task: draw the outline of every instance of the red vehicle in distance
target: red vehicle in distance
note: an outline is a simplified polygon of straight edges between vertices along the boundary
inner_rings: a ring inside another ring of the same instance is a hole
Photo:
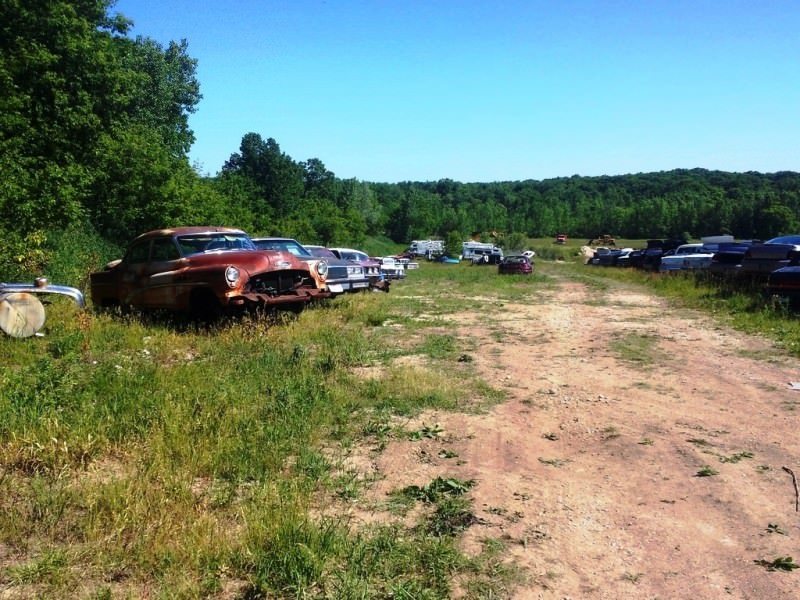
[[[529,275],[533,273],[534,268],[534,264],[531,258],[523,255],[509,255],[502,259],[502,260],[498,265],[498,274],[518,274]]]

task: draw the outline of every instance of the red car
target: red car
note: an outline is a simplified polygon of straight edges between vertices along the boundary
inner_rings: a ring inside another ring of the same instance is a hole
[[[555,243],[560,244],[565,244],[567,240],[567,235],[565,234],[558,234],[555,239]]]
[[[248,236],[241,230],[217,227],[182,227],[148,232],[133,239],[123,259],[110,262],[104,270],[90,275],[92,302],[99,307],[114,306],[187,311],[196,316],[209,316],[225,310],[275,306],[300,311],[309,301],[331,295],[317,282],[324,280],[327,264],[323,261],[310,266],[287,252],[257,250]]]
[[[520,255],[511,255],[506,257],[498,264],[498,274],[529,274],[533,273],[534,265],[531,259],[526,256]]]

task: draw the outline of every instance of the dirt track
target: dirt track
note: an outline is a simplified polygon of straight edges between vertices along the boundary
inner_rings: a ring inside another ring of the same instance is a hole
[[[791,390],[788,382],[800,380],[800,363],[773,350],[767,342],[720,327],[705,316],[674,308],[641,290],[618,288],[600,292],[575,282],[564,282],[532,303],[508,306],[504,313],[453,315],[459,338],[481,345],[472,363],[490,384],[508,391],[508,399],[485,414],[426,413],[418,422],[439,423],[444,432],[440,439],[392,442],[374,464],[385,478],[370,490],[377,500],[392,489],[446,475],[478,481],[471,493],[479,522],[465,533],[465,550],[477,552],[481,538],[505,539],[508,556],[524,569],[526,582],[512,593],[514,598],[781,598],[800,598],[800,572],[771,572],[753,561],[789,555],[800,561],[800,513],[795,512],[795,491],[785,465],[800,475],[800,392]],[[458,453],[458,464],[437,455],[445,447]],[[696,475],[706,464],[719,474],[703,477]],[[624,349],[642,344],[638,355]],[[771,523],[784,533],[767,531]]]

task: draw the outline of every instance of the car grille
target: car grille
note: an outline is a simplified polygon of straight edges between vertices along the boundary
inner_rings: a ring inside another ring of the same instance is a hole
[[[351,279],[362,280],[364,277],[364,272],[363,268],[359,266],[329,265],[329,268],[327,278],[330,281],[341,281]]]
[[[329,265],[327,277],[328,280],[338,280],[347,279],[348,275],[346,266],[337,266]]]
[[[250,292],[266,294],[274,296],[284,294],[292,291],[302,285],[314,285],[308,277],[308,272],[287,270],[266,273],[252,277],[249,281],[248,287]]]

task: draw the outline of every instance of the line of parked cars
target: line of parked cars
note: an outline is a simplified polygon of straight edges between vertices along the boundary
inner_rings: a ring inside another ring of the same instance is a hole
[[[164,309],[189,313],[200,318],[212,316],[224,311],[264,308],[277,308],[300,311],[310,302],[348,292],[367,290],[389,291],[390,281],[405,277],[405,267],[391,259],[374,259],[357,250],[344,248],[329,249],[321,246],[306,246],[291,238],[268,237],[252,239],[242,230],[219,227],[181,227],[154,231],[140,235],[131,242],[123,258],[108,263],[104,270],[90,274],[90,295],[95,306],[147,309]]]
[[[635,249],[597,248],[587,264],[602,266],[628,266],[663,272],[690,271],[706,271],[718,276],[750,282],[763,282],[767,294],[785,299],[794,304],[800,304],[800,235],[789,235],[776,237],[763,242],[756,240],[736,240],[730,235],[703,237],[700,243],[688,243],[684,240],[647,240],[647,248]]]

